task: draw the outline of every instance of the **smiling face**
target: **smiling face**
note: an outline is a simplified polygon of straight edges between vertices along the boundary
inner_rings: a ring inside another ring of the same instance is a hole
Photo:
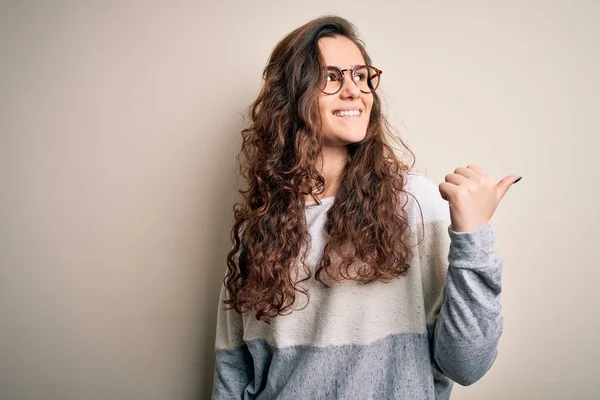
[[[330,95],[321,92],[319,99],[319,107],[322,123],[322,132],[326,146],[343,146],[361,141],[365,138],[373,102],[373,93],[363,93],[353,81],[349,70],[346,70],[343,77],[344,81],[341,89],[338,93]],[[356,44],[346,37],[338,36],[319,39],[319,47],[326,66],[334,66],[342,70],[351,68],[357,65],[362,65],[366,64],[364,57]]]

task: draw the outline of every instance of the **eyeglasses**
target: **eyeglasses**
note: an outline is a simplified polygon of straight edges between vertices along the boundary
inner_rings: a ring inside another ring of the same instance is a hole
[[[339,92],[343,86],[345,74],[346,71],[350,71],[353,83],[364,93],[369,93],[373,92],[378,88],[380,81],[380,75],[382,74],[382,70],[369,65],[360,65],[350,69],[344,69],[342,70],[333,66],[327,66],[327,73],[321,89],[323,93],[331,95]]]

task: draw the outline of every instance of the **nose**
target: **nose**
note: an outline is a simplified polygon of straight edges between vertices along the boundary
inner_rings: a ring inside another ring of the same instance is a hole
[[[344,82],[340,91],[340,97],[354,99],[360,96],[361,92],[359,88],[353,80],[352,75],[349,71],[345,71],[344,76]]]

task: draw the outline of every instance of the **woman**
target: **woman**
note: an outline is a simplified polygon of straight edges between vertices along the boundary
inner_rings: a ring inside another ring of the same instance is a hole
[[[241,170],[249,183],[243,202],[234,206],[236,222],[232,230],[233,249],[228,256],[228,267],[219,302],[213,399],[449,399],[453,381],[468,386],[482,377],[495,361],[502,324],[499,299],[502,261],[494,250],[494,234],[489,221],[498,204],[517,176],[508,176],[497,184],[479,167],[458,168],[438,186],[424,176],[414,173],[396,157],[390,145],[391,136],[377,92],[382,73],[371,61],[351,22],[329,15],[312,21],[289,33],[275,46],[264,72],[264,84],[250,111],[252,125],[244,131]]]

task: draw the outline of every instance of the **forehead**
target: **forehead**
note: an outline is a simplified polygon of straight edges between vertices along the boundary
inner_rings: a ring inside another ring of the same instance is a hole
[[[329,66],[336,66],[340,68],[348,68],[354,65],[366,64],[364,58],[357,45],[348,38],[341,36],[334,37],[327,37],[319,39],[319,47],[324,60],[325,64]]]

